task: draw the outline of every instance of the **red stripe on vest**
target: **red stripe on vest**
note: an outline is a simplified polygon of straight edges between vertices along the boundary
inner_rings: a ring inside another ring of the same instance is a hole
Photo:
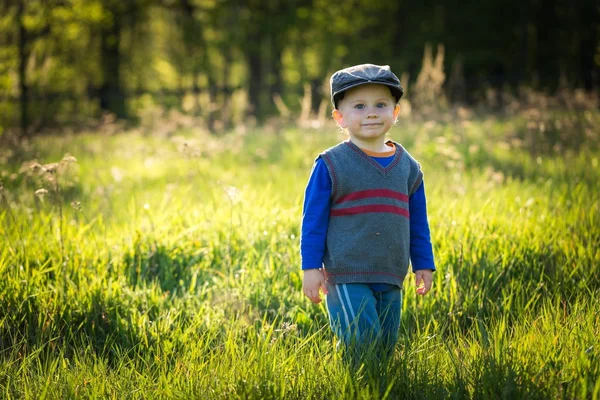
[[[349,194],[344,196],[335,203],[338,204],[348,201],[370,198],[378,197],[391,198],[399,200],[404,202],[408,202],[409,200],[408,196],[402,193],[387,189],[378,189],[374,190],[367,190],[355,192]]]
[[[386,272],[352,272],[334,273],[328,272],[326,269],[325,272],[326,276],[332,276],[353,275],[384,275],[402,278],[405,276]]]
[[[368,213],[391,213],[401,215],[409,219],[409,210],[397,206],[385,205],[366,205],[364,206],[359,206],[337,209],[331,209],[330,214],[332,217],[353,215],[357,214]]]

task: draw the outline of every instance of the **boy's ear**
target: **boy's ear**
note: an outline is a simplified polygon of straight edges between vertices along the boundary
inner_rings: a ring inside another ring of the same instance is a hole
[[[396,105],[393,112],[393,118],[395,121],[398,117],[400,110],[400,106],[401,105],[397,104]]]
[[[346,128],[345,123],[344,125],[343,117],[340,111],[336,109],[332,111],[332,116],[338,125],[342,128]]]

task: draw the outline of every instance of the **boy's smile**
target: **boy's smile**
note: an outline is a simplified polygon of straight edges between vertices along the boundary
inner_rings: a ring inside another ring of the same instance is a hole
[[[364,123],[366,124],[361,124],[361,126],[366,127],[378,127],[383,126],[383,123]]]
[[[387,86],[379,84],[366,84],[347,90],[344,94],[344,98],[339,101],[338,109],[334,111],[333,115],[337,123],[348,132],[351,140],[360,147],[379,152],[385,145],[385,135],[391,128],[399,112],[399,107]]]

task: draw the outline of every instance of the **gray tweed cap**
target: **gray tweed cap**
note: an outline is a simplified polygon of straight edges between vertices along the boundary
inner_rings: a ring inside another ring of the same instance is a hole
[[[337,102],[344,91],[354,87],[369,83],[382,84],[388,86],[397,102],[402,96],[404,91],[397,76],[393,73],[388,65],[381,66],[372,64],[362,64],[349,67],[335,72],[331,77],[330,82],[331,100],[334,106],[337,107]]]

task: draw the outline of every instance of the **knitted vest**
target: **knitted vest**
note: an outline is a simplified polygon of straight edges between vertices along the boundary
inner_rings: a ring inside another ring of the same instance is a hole
[[[408,270],[410,250],[409,198],[420,185],[423,175],[418,164],[399,143],[394,143],[396,147],[394,158],[387,167],[383,167],[350,141],[345,141],[320,154],[328,169],[332,183],[331,207],[324,260],[326,278],[330,284],[353,283],[388,283],[401,286]]]

